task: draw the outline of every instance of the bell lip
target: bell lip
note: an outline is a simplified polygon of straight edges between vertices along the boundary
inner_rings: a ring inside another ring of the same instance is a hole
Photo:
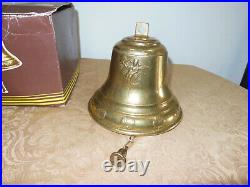
[[[93,114],[91,110],[90,103],[91,102],[93,98],[91,98],[88,103],[88,110],[90,114],[90,115],[98,125],[99,125],[105,129],[116,133],[119,134],[129,136],[153,136],[163,134],[172,130],[179,125],[183,118],[183,114],[182,109],[179,105],[179,109],[180,111],[179,117],[176,121],[176,122],[169,126],[169,128],[166,128],[160,131],[154,132],[156,131],[151,131],[144,133],[146,132],[132,132],[120,130],[114,129],[109,128],[106,124],[102,123],[102,120],[100,120],[94,115]]]

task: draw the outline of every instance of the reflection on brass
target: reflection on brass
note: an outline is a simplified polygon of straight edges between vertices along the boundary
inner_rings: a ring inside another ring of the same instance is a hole
[[[17,68],[22,65],[22,63],[17,57],[7,50],[2,40],[2,71],[5,71]],[[2,83],[2,93],[8,93],[8,91],[5,86],[3,82]]]
[[[126,37],[115,45],[113,49],[112,56],[108,78],[101,88],[97,90],[89,102],[89,111],[92,116],[99,124],[108,129],[115,132],[126,135],[140,136],[141,135],[156,135],[170,130],[177,126],[180,121],[182,116],[182,112],[178,102],[167,86],[166,79],[167,61],[168,57],[166,49],[157,39],[148,36],[148,32],[149,28],[147,23],[138,23],[136,27],[136,31],[134,36]]]

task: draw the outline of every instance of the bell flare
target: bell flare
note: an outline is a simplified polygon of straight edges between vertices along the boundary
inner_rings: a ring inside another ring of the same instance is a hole
[[[132,136],[144,136],[157,135],[171,130],[178,125],[181,120],[182,116],[182,111],[174,95],[172,95],[163,102],[150,105],[133,105],[125,104],[115,101],[111,98],[104,95],[101,91],[101,89],[99,89],[90,100],[88,108],[91,115],[94,120],[102,126],[107,129],[120,134]]]

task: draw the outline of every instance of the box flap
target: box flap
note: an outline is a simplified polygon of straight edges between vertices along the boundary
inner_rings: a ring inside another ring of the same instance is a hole
[[[3,15],[19,15],[17,14],[26,15],[39,15],[41,14],[50,15],[57,11],[59,11],[73,6],[72,3],[3,3],[2,12]]]

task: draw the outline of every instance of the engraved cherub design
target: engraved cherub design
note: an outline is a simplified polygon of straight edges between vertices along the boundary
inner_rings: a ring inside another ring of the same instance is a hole
[[[2,71],[5,71],[17,68],[21,66],[22,64],[22,62],[14,55],[9,51],[6,48],[2,40]],[[2,93],[8,93],[8,91],[5,86],[2,80]]]
[[[137,84],[139,80],[143,70],[147,69],[149,67],[140,63],[139,59],[131,58],[127,58],[125,57],[120,60],[121,71],[125,79],[131,83],[132,84]]]

